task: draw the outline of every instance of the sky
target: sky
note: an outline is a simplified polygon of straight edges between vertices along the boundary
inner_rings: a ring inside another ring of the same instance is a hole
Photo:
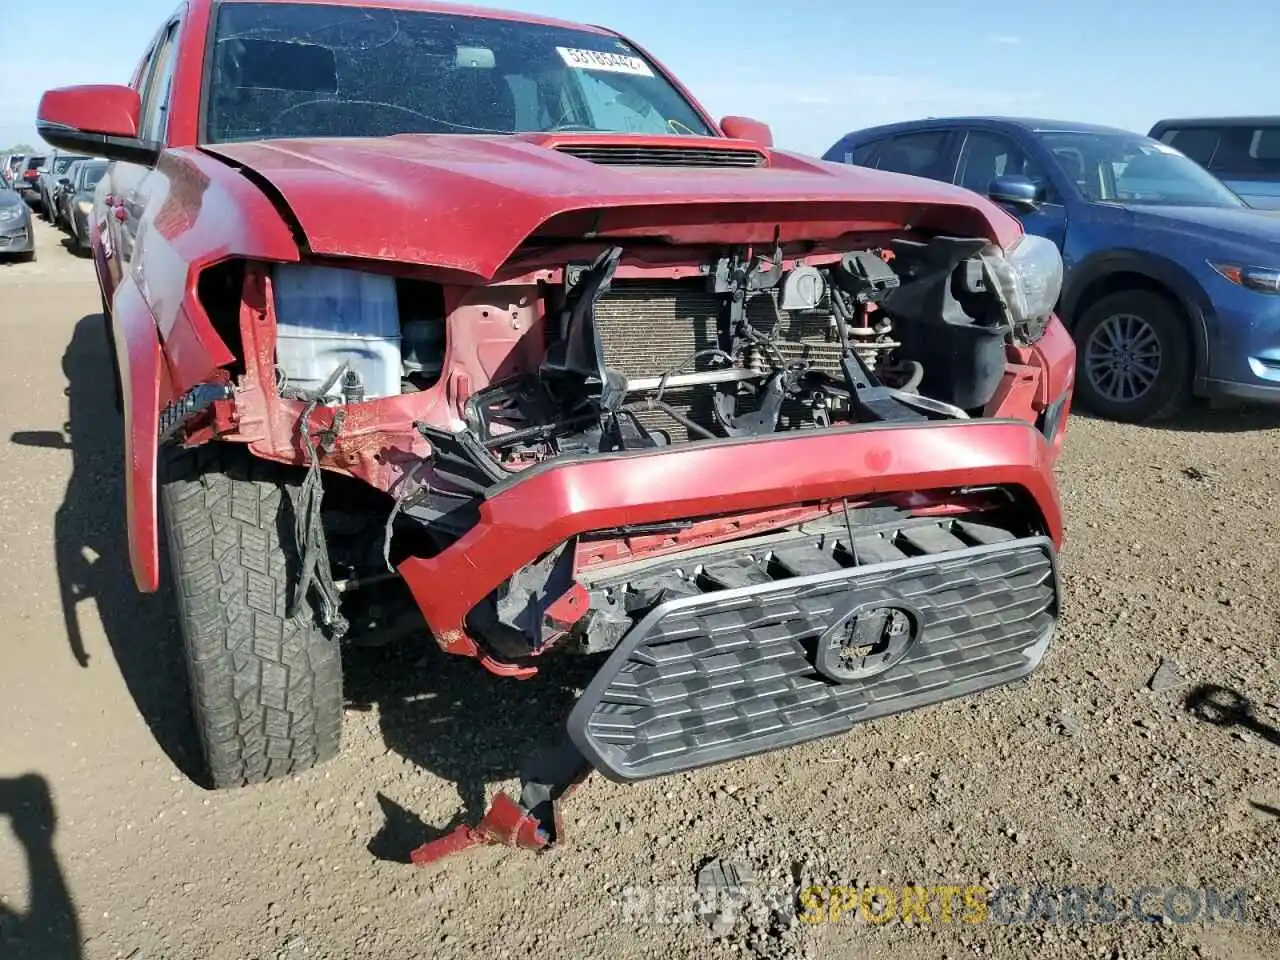
[[[492,0],[488,5],[610,26],[645,47],[678,76],[714,115],[743,114],[768,122],[780,147],[819,155],[846,132],[875,124],[930,116],[1001,114],[1103,123],[1145,133],[1157,119],[1173,116],[1279,114],[1280,60],[1274,54],[1280,14],[1278,0],[1039,0],[996,4],[967,0],[913,0],[873,3],[856,0],[741,0],[719,3],[677,0]],[[0,0],[0,146],[35,141],[34,115],[39,96],[47,87],[90,82],[127,82],[148,41],[179,0],[60,0],[54,5],[28,0]]]

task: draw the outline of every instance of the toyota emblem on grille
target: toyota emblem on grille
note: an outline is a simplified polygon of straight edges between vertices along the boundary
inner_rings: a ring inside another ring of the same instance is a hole
[[[887,671],[903,659],[921,633],[921,619],[918,611],[899,604],[860,604],[819,637],[815,654],[815,667],[821,674],[838,683],[872,678]]]

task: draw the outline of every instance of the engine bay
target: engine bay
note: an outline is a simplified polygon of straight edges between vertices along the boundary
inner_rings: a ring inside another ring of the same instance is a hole
[[[549,316],[554,319],[546,356],[538,371],[493,384],[471,396],[466,405],[466,428],[493,459],[510,470],[554,458],[660,447],[680,442],[760,435],[840,424],[970,417],[990,400],[1004,372],[1006,343],[1033,341],[1036,332],[1016,316],[1002,287],[996,252],[984,239],[938,238],[928,241],[896,241],[889,248],[854,251],[818,264],[788,261],[780,246],[764,254],[732,250],[705,267],[702,278],[664,284],[676,299],[711,301],[719,308],[707,315],[672,310],[691,332],[632,322],[629,345],[616,329],[629,313],[616,305],[656,291],[653,282],[613,279],[623,248],[609,247],[592,264],[572,264]],[[677,363],[671,340],[683,349]]]
[[[1008,252],[981,238],[936,236],[841,253],[789,253],[777,240],[768,250],[730,247],[675,275],[616,275],[627,253],[623,246],[606,246],[593,260],[568,262],[557,273],[558,283],[538,282],[541,344],[519,364],[467,391],[448,426],[425,417],[415,425],[438,453],[437,467],[452,459],[482,483],[551,459],[651,449],[677,444],[860,423],[961,419],[979,415],[1000,384],[1008,346],[1032,344],[1043,331],[1061,284],[1061,262],[1054,247],[1037,237],[1024,237]],[[378,274],[303,265],[283,265],[276,271],[277,384],[282,395],[340,405],[440,388],[449,363],[449,312],[444,295],[433,284]]]

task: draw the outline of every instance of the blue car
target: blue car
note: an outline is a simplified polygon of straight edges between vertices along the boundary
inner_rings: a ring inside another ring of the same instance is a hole
[[[1058,308],[1078,347],[1076,396],[1082,405],[1104,417],[1127,422],[1152,422],[1172,416],[1193,396],[1280,402],[1280,217],[1252,210],[1210,173],[1168,144],[1123,130],[1075,123],[1009,118],[945,118],[881,126],[848,134],[822,156],[826,159],[952,182],[988,196],[1021,220],[1027,232],[1052,239],[1062,251],[1066,276]]]

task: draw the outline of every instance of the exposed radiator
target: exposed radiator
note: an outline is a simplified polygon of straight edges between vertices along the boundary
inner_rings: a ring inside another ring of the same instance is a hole
[[[616,280],[596,305],[595,318],[604,343],[606,364],[630,378],[659,376],[686,364],[695,353],[715,348],[722,298],[705,290],[705,280],[695,278],[683,281]],[[753,327],[773,337],[783,359],[807,359],[822,369],[838,371],[839,346],[830,336],[832,322],[828,314],[786,315],[777,309],[774,291],[760,291],[749,298],[746,311]],[[702,426],[714,430],[710,387],[666,391],[663,400]],[[689,439],[687,430],[662,413],[647,411],[638,416],[647,428],[666,431],[676,443]],[[684,369],[706,369],[710,364],[704,361]]]

